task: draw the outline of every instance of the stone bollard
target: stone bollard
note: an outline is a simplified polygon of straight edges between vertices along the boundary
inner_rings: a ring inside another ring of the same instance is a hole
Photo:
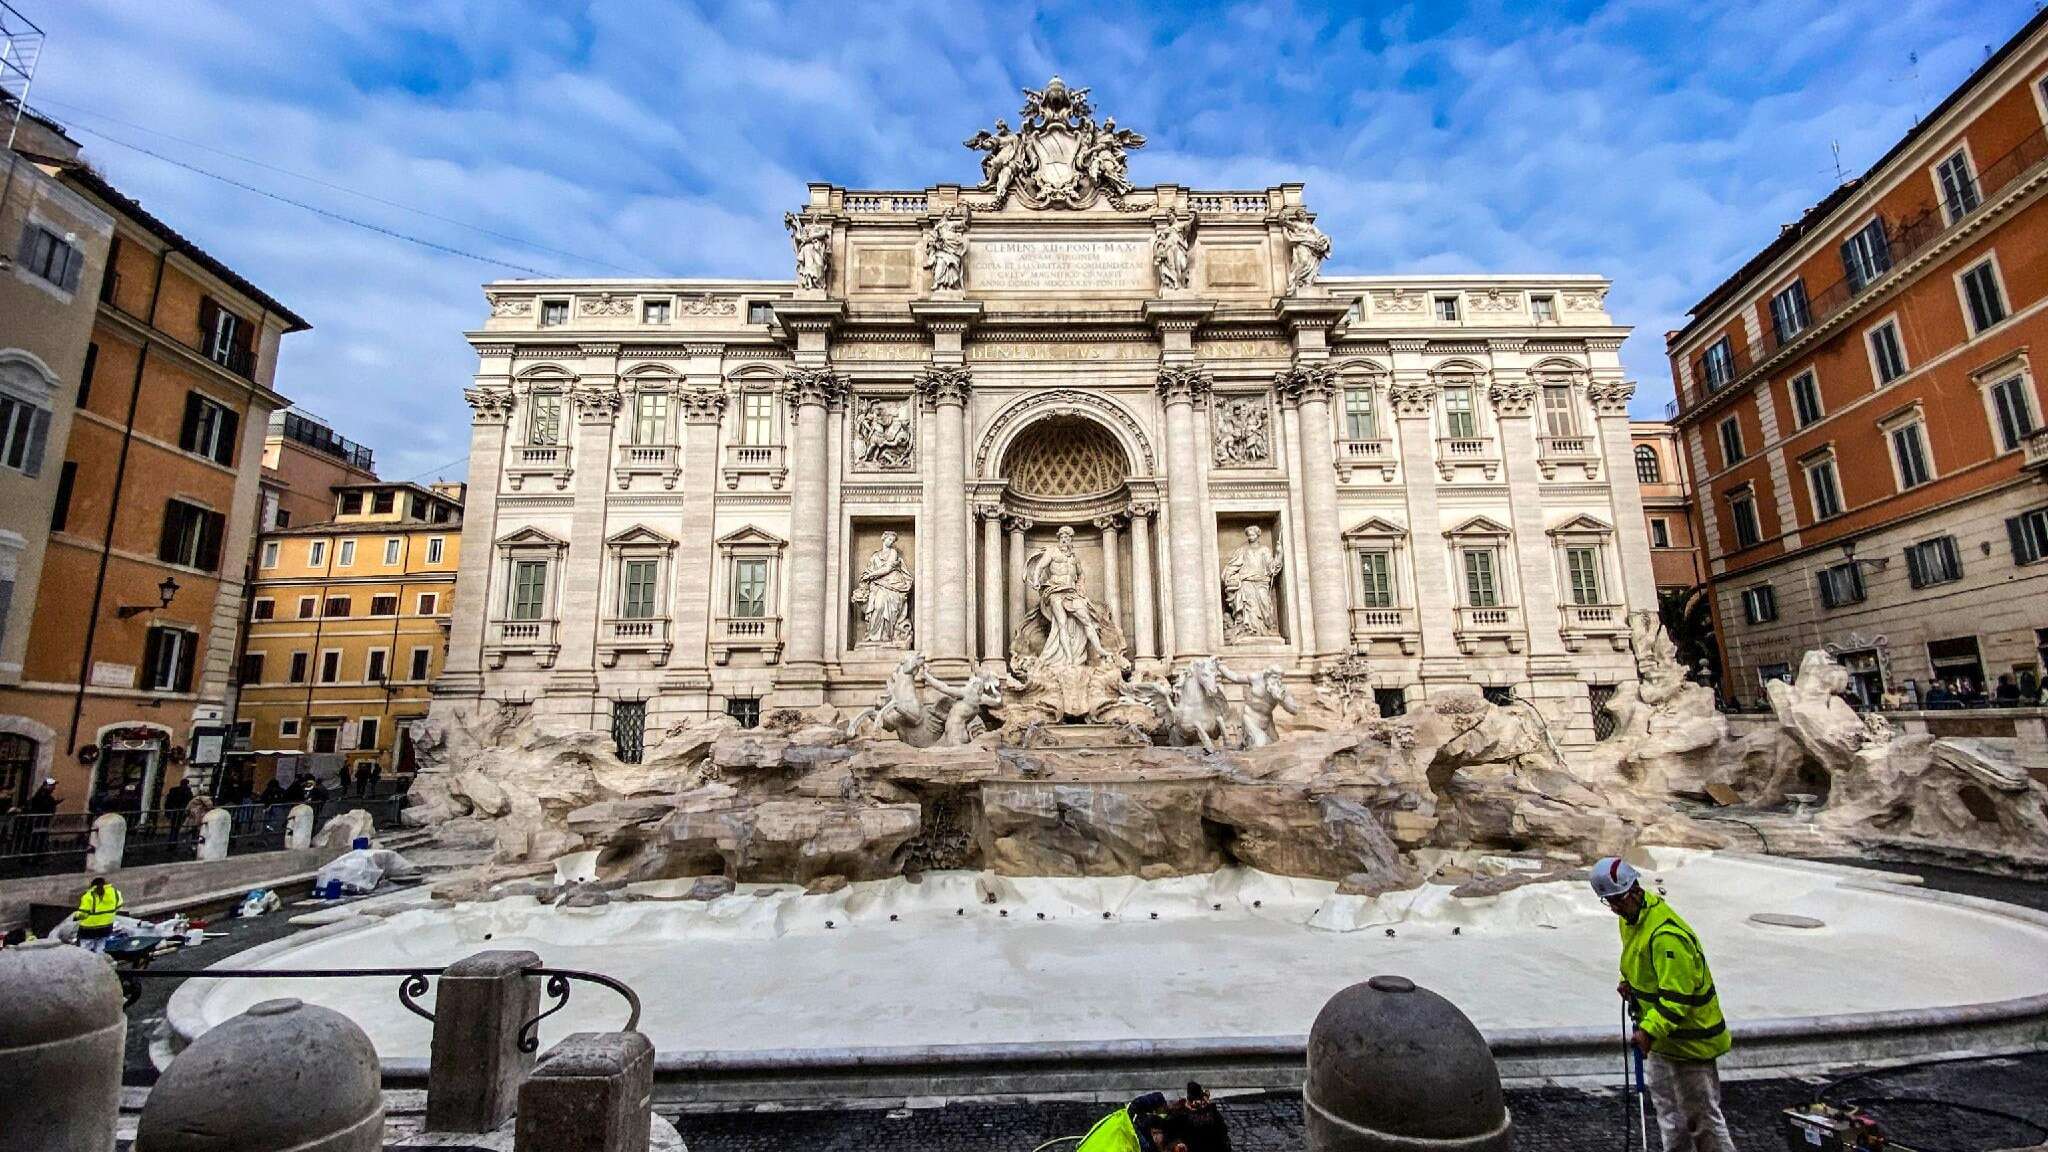
[[[1309,1038],[1303,1100],[1307,1152],[1407,1152],[1424,1147],[1441,1152],[1505,1152],[1512,1144],[1512,1123],[1503,1101],[1497,1065],[1482,1035],[1464,1014],[1444,998],[1398,976],[1381,975],[1343,990],[1328,1001],[1314,1022]]]
[[[7,1089],[0,1093],[0,1152],[105,1152],[114,1145],[127,1028],[121,988],[112,968],[100,956],[50,940],[0,950],[0,1065]]]
[[[534,1064],[534,1054],[518,1050],[521,1025],[538,1015],[540,977],[525,974],[527,969],[539,966],[540,958],[531,951],[493,950],[475,954],[449,966],[439,978],[435,998],[426,1117],[426,1129],[433,1132],[486,1132],[495,1130],[515,1111],[519,1090]]]
[[[307,849],[311,846],[315,813],[309,805],[300,804],[293,807],[287,814],[285,825],[285,848],[289,850]]]
[[[225,808],[215,808],[207,813],[200,823],[197,859],[203,861],[216,861],[227,858],[233,821],[232,813]]]
[[[292,999],[262,1001],[201,1035],[173,1059],[149,1094],[139,1119],[133,1150],[143,1152],[376,1152],[383,1147],[384,1119],[380,1064],[372,1043],[360,1027],[338,1012]]]
[[[125,852],[127,823],[124,817],[116,813],[107,813],[96,819],[92,825],[85,867],[86,872],[96,875],[108,875],[120,869]]]
[[[574,1033],[550,1049],[540,1060],[519,1092],[513,1152],[644,1152],[650,1145],[655,1051],[650,1041],[639,1032]]]

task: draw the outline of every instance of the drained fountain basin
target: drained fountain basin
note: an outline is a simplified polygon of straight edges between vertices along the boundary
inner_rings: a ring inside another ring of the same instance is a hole
[[[1169,880],[1014,878],[960,872],[862,884],[825,896],[754,884],[710,903],[654,901],[562,910],[523,898],[365,918],[255,949],[229,962],[234,967],[312,968],[441,966],[485,948],[532,949],[551,967],[597,970],[631,984],[645,1005],[640,1023],[670,1071],[713,1077],[736,1069],[1000,1061],[1003,1055],[1167,1059],[1178,1053],[1215,1061],[1264,1053],[1298,1082],[1301,1037],[1333,992],[1380,972],[1407,975],[1451,999],[1485,1031],[1511,1074],[1569,1075],[1605,1069],[1618,1027],[1616,921],[1582,883],[1534,884],[1492,897],[1461,899],[1439,884],[1373,898],[1336,895],[1334,884],[1235,870]],[[1702,935],[1742,1063],[1778,1066],[1955,1048],[2025,1046],[2048,1038],[2048,919],[2024,910],[1875,882],[1869,873],[1730,854],[1658,851],[1649,875]],[[429,1051],[431,1025],[400,1007],[391,979],[188,981],[170,1006],[176,1043],[267,999],[289,995],[345,1012],[368,1031],[388,1068],[417,1069]],[[575,1031],[619,1028],[626,1008],[613,994],[584,984],[540,1029],[543,1046]],[[1820,921],[1820,927],[1790,927],[1751,920],[1759,911]]]

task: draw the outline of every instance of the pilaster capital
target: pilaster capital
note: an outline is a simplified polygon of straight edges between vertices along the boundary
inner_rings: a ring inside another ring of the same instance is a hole
[[[843,401],[848,386],[844,378],[828,367],[799,367],[791,370],[785,379],[799,408],[811,406],[834,406]]]
[[[963,406],[972,388],[972,371],[962,365],[934,365],[924,370],[917,379],[915,386],[925,408],[930,409],[948,405]]]
[[[1306,402],[1328,402],[1335,388],[1336,377],[1327,364],[1319,362],[1298,364],[1275,375],[1274,386],[1281,396],[1290,403],[1298,404]]]
[[[504,424],[509,418],[515,403],[513,395],[509,389],[474,387],[463,390],[464,399],[473,408],[473,419],[475,424]]]
[[[610,423],[616,416],[623,402],[622,394],[616,387],[586,386],[575,387],[570,393],[570,398],[575,407],[580,422],[588,424]]]
[[[1613,416],[1627,417],[1630,402],[1636,390],[1636,382],[1624,380],[1594,380],[1587,386],[1588,397],[1598,414],[1604,417]]]
[[[1427,418],[1433,414],[1438,384],[1429,379],[1405,379],[1398,375],[1389,390],[1389,398],[1398,418]]]
[[[1529,416],[1533,407],[1537,388],[1526,376],[1519,373],[1509,374],[1497,374],[1488,388],[1488,396],[1497,415],[1508,418],[1519,418]]]
[[[685,388],[678,395],[678,403],[686,423],[718,423],[729,401],[728,395],[720,388]]]
[[[1118,530],[1121,525],[1122,516],[1112,514],[1095,517],[1091,522],[1092,526],[1105,533]]]
[[[1162,365],[1157,376],[1156,390],[1169,406],[1178,403],[1199,403],[1213,390],[1213,379],[1207,369],[1198,364]]]
[[[1035,526],[1035,521],[1027,517],[1012,514],[1005,517],[1005,525],[1011,532],[1026,532]]]
[[[1129,504],[1127,511],[1134,522],[1141,519],[1149,521],[1157,514],[1158,506],[1156,502],[1150,501],[1134,501]]]
[[[972,514],[976,519],[985,521],[998,522],[1004,518],[1004,510],[999,502],[978,501],[972,505]]]

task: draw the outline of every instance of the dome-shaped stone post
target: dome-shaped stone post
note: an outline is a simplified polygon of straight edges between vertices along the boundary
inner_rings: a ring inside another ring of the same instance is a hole
[[[285,847],[289,850],[307,849],[311,846],[315,813],[309,805],[299,804],[290,809],[287,815],[285,825]]]
[[[172,1061],[150,1093],[138,1122],[134,1152],[377,1152],[383,1147],[384,1113],[378,1057],[369,1038],[358,1025],[338,1012],[290,998],[262,1002],[199,1036]]]
[[[127,822],[119,813],[106,813],[96,819],[91,828],[85,871],[97,875],[106,875],[118,870],[124,857]]]
[[[5,1069],[6,1091],[0,1091],[0,1152],[105,1152],[114,1144],[126,1034],[121,988],[110,965],[98,955],[51,940],[0,950],[0,1069]]]
[[[1498,1069],[1485,1040],[1468,1018],[1446,999],[1399,976],[1382,975],[1344,989],[1325,1004],[1310,1032],[1303,1098],[1308,1152],[1406,1152],[1423,1146],[1441,1152],[1505,1152],[1512,1144],[1512,1124],[1503,1100]]]
[[[215,861],[224,859],[228,856],[233,817],[228,809],[216,808],[208,812],[200,823],[199,842],[196,858],[202,861]]]

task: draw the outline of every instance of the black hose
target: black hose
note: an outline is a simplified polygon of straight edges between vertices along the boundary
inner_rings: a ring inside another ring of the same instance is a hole
[[[1979,1105],[1969,1104],[1928,1096],[1905,1096],[1876,1095],[1856,1097],[1838,1102],[1847,1106],[1860,1106],[1870,1103],[1908,1103],[1934,1106],[2006,1120],[2032,1130],[2048,1139],[2048,1126],[2029,1118]],[[1879,1076],[1911,1072],[1930,1067],[2003,1058],[1979,1054],[1966,1054],[1932,1058],[1899,1065],[1864,1069],[1829,1082],[1816,1093],[1814,1104],[1826,1104],[1829,1098],[1846,1086]],[[1966,1150],[1927,1148],[1922,1152],[1971,1152]]]

